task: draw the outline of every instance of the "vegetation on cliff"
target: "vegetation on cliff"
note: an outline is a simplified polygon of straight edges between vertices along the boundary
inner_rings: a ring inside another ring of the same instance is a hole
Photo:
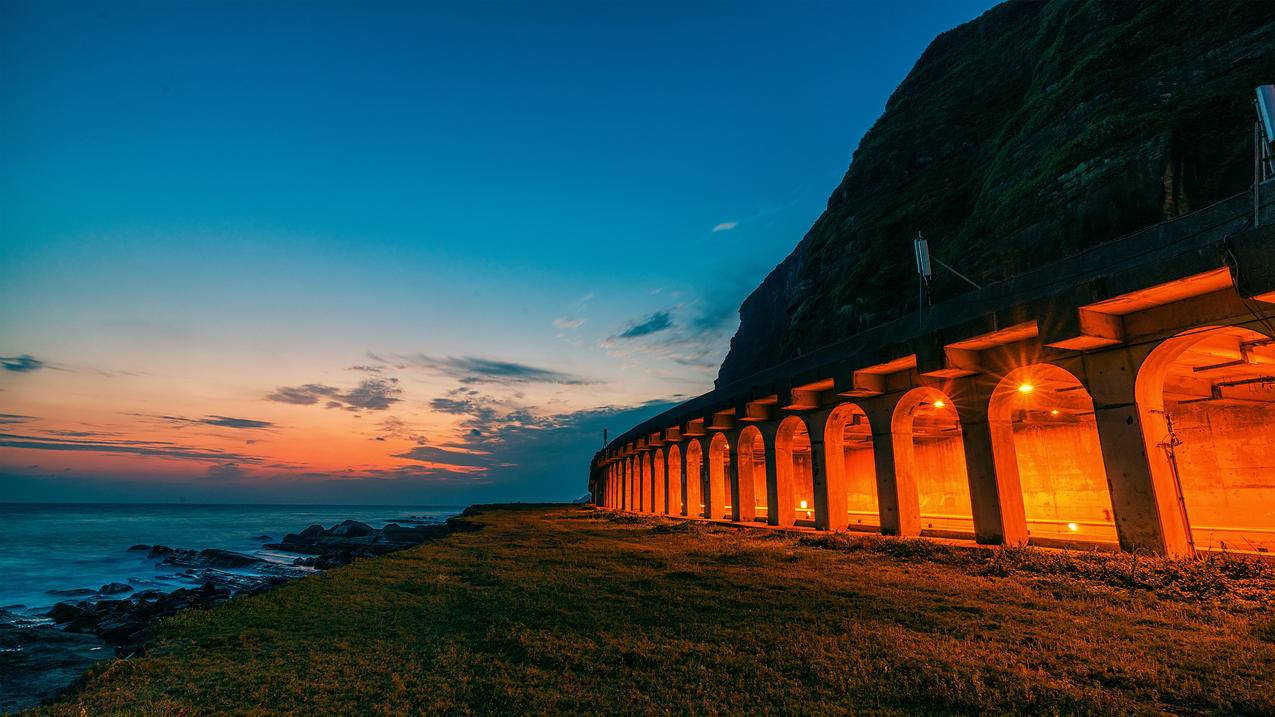
[[[932,253],[983,282],[993,281],[1242,191],[1251,181],[1252,88],[1275,79],[1275,4],[1267,0],[1009,1],[935,39],[891,97],[883,114],[861,141],[847,173],[808,235],[741,306],[741,324],[719,375],[719,386],[916,309],[915,275],[911,242],[919,229],[930,240]],[[958,278],[936,275],[936,299],[966,290]]]
[[[147,657],[108,663],[92,672],[82,693],[41,711],[51,715],[333,714],[600,713],[653,714],[1033,713],[1038,714],[1272,713],[1275,709],[1275,577],[1260,563],[1221,561],[1175,563],[1128,555],[951,547],[931,541],[843,535],[799,537],[770,531],[605,513],[585,506],[489,509],[467,517],[481,529],[341,568],[207,611],[182,613],[165,621]]]

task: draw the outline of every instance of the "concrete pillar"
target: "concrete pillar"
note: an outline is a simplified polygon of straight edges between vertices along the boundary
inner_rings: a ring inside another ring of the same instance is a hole
[[[910,465],[899,471],[898,458],[900,453],[895,440],[911,441],[911,435],[896,436],[893,432],[894,412],[904,393],[898,393],[864,400],[859,404],[867,414],[871,429],[881,529],[883,535],[914,536],[920,535],[919,502],[915,480]]]
[[[699,474],[696,478],[695,490],[698,502],[703,504],[703,508],[699,510],[699,517],[712,518],[708,486],[711,480],[710,472],[711,468],[709,457],[709,442],[706,438],[698,439],[701,447],[699,470]]]
[[[834,481],[837,485],[831,485],[828,469],[829,458],[826,454],[826,426],[832,409],[827,409],[803,415],[811,445],[811,462],[815,528],[822,530],[844,530],[848,524],[848,515],[846,509],[846,494],[844,481]],[[840,506],[834,512],[830,506]]]
[[[756,516],[755,505],[755,493],[752,480],[740,481],[740,432],[737,430],[727,431],[726,437],[729,443],[729,453],[730,457],[726,480],[731,487],[732,507],[730,518],[735,521],[754,521]]]
[[[960,381],[958,388],[949,394],[956,406],[962,429],[963,444],[976,542],[984,544],[1026,545],[1028,536],[1016,456],[1014,452],[1012,430],[1008,424],[995,430],[988,418],[988,408],[995,381],[993,377],[980,376]],[[994,440],[1009,441],[1000,452],[1001,460],[997,460]]]
[[[1156,481],[1150,460],[1160,460],[1160,456],[1148,457],[1146,445],[1156,446],[1164,437],[1154,433],[1159,426],[1144,426],[1143,414],[1137,405],[1135,391],[1137,375],[1152,346],[1122,347],[1123,348],[1083,356],[1084,374],[1081,378],[1093,399],[1099,439],[1107,475],[1117,532],[1122,549],[1147,551],[1174,556],[1189,556],[1191,552],[1179,506],[1176,488],[1169,480]]]
[[[781,447],[779,439],[779,428],[782,423],[773,421],[759,425],[765,447],[765,465],[767,485],[767,525],[790,526],[794,524],[793,499],[793,468],[790,441]]]

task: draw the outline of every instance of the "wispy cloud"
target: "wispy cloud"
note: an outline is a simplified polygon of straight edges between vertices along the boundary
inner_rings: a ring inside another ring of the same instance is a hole
[[[632,339],[646,336],[670,329],[673,325],[670,311],[659,311],[639,321],[633,322],[624,330],[615,337],[622,339]]]
[[[262,429],[271,428],[275,425],[270,422],[250,419],[213,415],[194,419],[176,416],[157,416],[161,420],[178,426],[195,425],[203,425],[236,429]]]
[[[16,424],[34,420],[34,417],[25,415],[15,414],[0,413],[0,425]]]
[[[266,396],[265,400],[295,405],[314,405],[323,400],[326,408],[342,409],[353,412],[368,410],[373,411],[385,410],[401,400],[402,389],[398,385],[398,378],[370,378],[362,381],[355,387],[347,391],[322,384],[307,384],[290,387],[281,387]]]
[[[583,385],[594,383],[590,379],[560,371],[532,366],[512,361],[498,360],[471,356],[451,357],[433,357],[423,354],[404,355],[394,354],[387,357],[371,354],[373,358],[384,363],[404,368],[411,367],[421,368],[471,384],[489,383],[504,384],[534,383],[572,385]]]
[[[19,356],[8,357],[0,356],[0,367],[7,371],[13,372],[24,373],[36,371],[47,366],[46,362],[35,358],[30,355],[24,354]]]
[[[581,318],[559,317],[553,320],[553,325],[557,328],[567,330],[572,330],[580,328],[585,322],[585,320]]]
[[[738,226],[738,222],[734,221],[726,221],[713,226],[712,233],[716,233],[733,230]]]
[[[380,441],[392,439],[412,441],[418,445],[425,445],[429,441],[424,432],[408,424],[397,416],[388,416],[379,424],[378,429],[372,439]]]
[[[467,468],[489,468],[504,464],[489,453],[453,449],[431,446],[418,446],[404,453],[394,455],[394,457],[418,461],[425,463]]]
[[[266,397],[266,400],[296,405],[313,405],[323,398],[339,394],[340,389],[320,384],[306,384],[301,386],[291,387],[280,387]]]
[[[181,460],[250,463],[261,463],[260,458],[210,449],[187,446],[161,441],[120,440],[116,441],[67,439],[29,436],[0,432],[0,447],[53,451],[87,452],[136,455]]]

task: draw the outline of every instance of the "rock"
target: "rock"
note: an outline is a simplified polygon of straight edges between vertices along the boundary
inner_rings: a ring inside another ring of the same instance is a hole
[[[76,588],[78,589],[52,590],[45,591],[47,594],[68,597],[78,597],[96,594],[96,591],[85,588]]]
[[[98,591],[99,594],[111,595],[132,592],[135,588],[125,583],[114,582],[101,586]]]
[[[322,525],[314,524],[303,530],[300,534],[301,537],[316,537],[324,535],[327,531]]]
[[[84,614],[85,610],[78,605],[67,602],[61,602],[54,605],[45,615],[58,623],[67,623]]]
[[[204,559],[210,567],[237,568],[245,567],[263,562],[260,558],[225,550],[215,549],[205,549],[198,554]]]
[[[0,713],[9,714],[34,707],[57,696],[80,679],[86,669],[96,662],[114,656],[101,639],[93,635],[71,633],[51,626],[15,627],[0,623],[0,652],[4,657],[4,669],[0,671]]]
[[[170,547],[161,545],[155,545],[150,549],[149,556],[154,557],[162,555],[167,555],[173,553],[174,549]]]
[[[128,548],[127,551],[131,552],[138,551],[150,551],[152,548],[152,546],[144,544],[137,544]]]
[[[364,536],[373,533],[375,529],[368,525],[354,520],[346,520],[341,523],[330,531],[329,534],[334,536],[351,538]]]
[[[197,552],[193,550],[177,549],[169,549],[172,551],[163,559],[163,564],[185,567],[202,568],[242,568],[256,565],[263,562],[260,558],[230,551],[218,549],[207,549]]]
[[[268,542],[272,540],[271,536],[263,534],[251,538],[252,540],[264,542]]]

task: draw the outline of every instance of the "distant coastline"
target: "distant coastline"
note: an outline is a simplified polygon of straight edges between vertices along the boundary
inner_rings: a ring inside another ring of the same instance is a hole
[[[0,518],[8,528],[0,542],[0,663],[0,713],[25,709],[49,700],[68,689],[97,661],[143,653],[154,621],[188,608],[206,609],[241,595],[254,594],[353,560],[402,549],[451,532],[448,519],[463,512],[459,506],[344,506],[13,503],[0,504]]]

